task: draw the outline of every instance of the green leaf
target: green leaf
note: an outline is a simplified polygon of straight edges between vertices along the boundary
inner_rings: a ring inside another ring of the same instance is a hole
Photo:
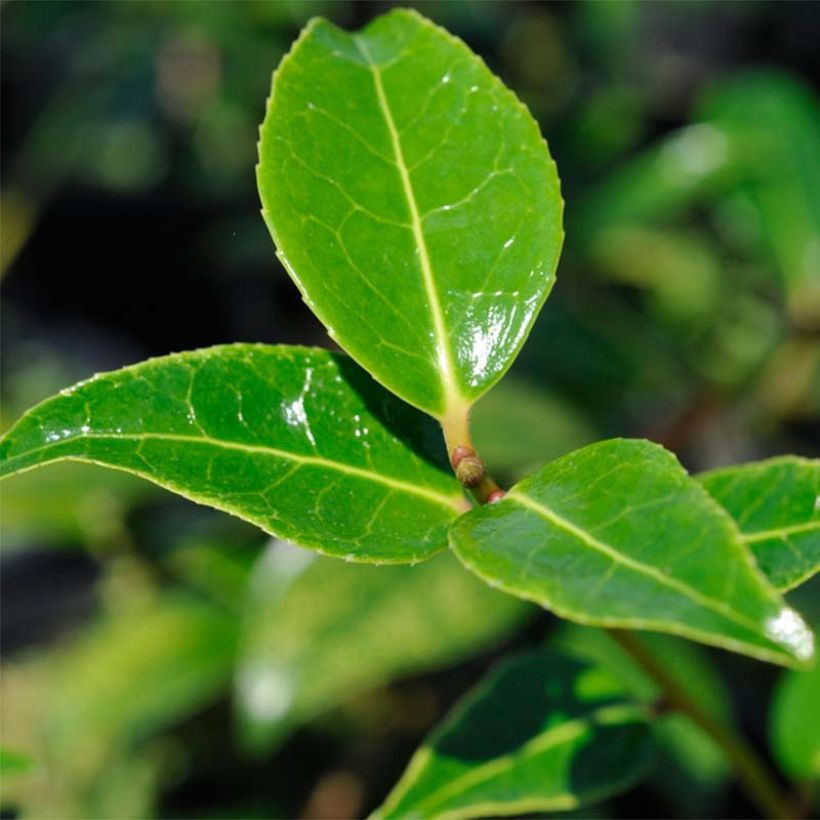
[[[820,781],[820,664],[816,664],[813,668],[807,671],[790,670],[783,675],[777,686],[773,700],[770,726],[771,744],[776,758],[784,772],[797,781]]]
[[[1,745],[0,748],[0,773],[3,778],[14,777],[29,773],[35,766],[34,762],[29,756]]]
[[[322,19],[312,21],[277,70],[261,135],[258,181],[265,216],[280,258],[315,313],[341,345],[384,385],[412,404],[439,418],[458,416],[501,377],[514,359],[553,283],[562,240],[560,191],[556,170],[536,124],[522,104],[463,43],[411,10],[397,9],[373,21],[361,33],[349,34]]]
[[[704,487],[733,517],[744,541],[751,549],[761,569],[778,591],[787,591],[809,580],[820,568],[820,461],[792,456],[787,456],[756,463],[714,470],[698,476]]]
[[[446,546],[446,526],[466,505],[457,482],[443,465],[441,438],[433,423],[383,390],[345,356],[316,349],[240,344],[164,357],[90,379],[35,407],[0,440],[0,477],[59,460],[88,461],[135,473],[183,496],[233,514],[306,547],[353,560],[395,562],[423,559]]]
[[[89,777],[113,758],[115,750],[141,742],[213,701],[228,683],[236,651],[236,622],[222,610],[190,595],[169,595],[128,608],[96,623],[77,643],[67,647],[51,667],[43,722],[54,766],[66,776]]]
[[[539,651],[502,662],[462,700],[414,756],[402,778],[376,816],[410,818],[464,818],[565,810],[603,799],[633,785],[646,771],[651,760],[651,737],[645,708],[622,701],[620,687],[602,670],[555,652]]]
[[[714,816],[718,808],[716,801],[731,775],[731,768],[722,749],[698,726],[685,716],[673,711],[663,711],[653,727],[659,753],[659,763],[653,776],[652,784],[660,788],[686,816]],[[689,641],[658,633],[643,633],[640,640],[663,664],[703,710],[724,724],[732,722],[731,696],[724,681],[703,648]],[[657,685],[606,631],[564,622],[550,645],[601,667],[617,679],[632,696],[648,704],[657,703],[662,694]]]
[[[492,590],[469,574],[449,553],[417,566],[371,567],[319,559],[280,541],[263,556],[254,573],[244,627],[244,640],[237,672],[237,705],[246,746],[255,750],[267,748],[283,738],[289,730],[358,693],[399,677],[456,663],[508,635],[533,609],[528,605]]]
[[[457,520],[451,530],[451,546],[466,565],[490,583],[554,610],[557,614],[580,623],[666,631],[778,663],[805,661],[813,652],[812,634],[797,614],[785,606],[760,573],[739,538],[731,519],[662,447],[647,441],[615,439],[594,444],[562,457],[518,484],[499,503],[478,508]]]

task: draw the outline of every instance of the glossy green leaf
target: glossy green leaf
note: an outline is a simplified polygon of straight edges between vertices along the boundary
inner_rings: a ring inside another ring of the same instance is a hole
[[[490,583],[542,605],[571,620],[594,625],[619,626],[670,632],[778,663],[805,661],[813,652],[813,636],[796,612],[785,606],[757,568],[740,540],[732,520],[695,480],[691,480],[672,454],[649,441],[615,439],[594,444],[564,456],[521,482],[498,503],[476,509],[456,521],[451,530],[451,546],[466,565]]]
[[[524,107],[463,43],[411,10],[396,9],[351,35],[322,19],[312,21],[277,70],[261,135],[258,180],[265,217],[283,262],[305,299],[336,340],[378,380],[407,401],[437,417],[459,414],[498,380],[514,359],[551,287],[562,240],[560,191],[556,171],[538,127]]]
[[[376,816],[404,818],[466,818],[564,810],[604,799],[633,785],[647,770],[653,748],[645,708],[624,702],[620,686],[600,669],[556,652],[532,652],[501,663],[459,703],[414,756],[402,778]]]
[[[715,470],[701,475],[699,479],[706,489],[733,517],[745,542],[753,552],[760,568],[779,591],[787,591],[811,578],[820,568],[820,461],[789,456],[761,462]]]
[[[791,778],[800,781],[820,781],[820,664],[816,664],[811,670],[805,671],[790,670],[783,675],[776,688],[772,705],[770,731],[772,748],[781,767]]]
[[[317,558],[286,543],[275,543],[258,564],[252,582],[237,673],[237,704],[246,746],[260,751],[282,739],[289,730],[360,692],[400,677],[455,663],[510,634],[533,609],[517,599],[496,592],[472,576],[448,553],[416,566],[370,567]]]
[[[446,546],[446,525],[465,507],[460,488],[443,462],[442,440],[433,422],[392,397],[345,356],[317,349],[241,344],[164,357],[90,379],[33,408],[0,441],[0,477],[64,459],[92,462],[135,473],[186,497],[233,514],[306,547],[356,560],[398,562],[422,559]]]

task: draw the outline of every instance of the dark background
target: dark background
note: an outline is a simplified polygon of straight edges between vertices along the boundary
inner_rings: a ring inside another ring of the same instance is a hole
[[[539,121],[559,167],[566,204],[566,245],[555,289],[510,377],[477,408],[476,435],[486,457],[505,480],[588,441],[612,435],[648,436],[671,447],[693,471],[788,452],[816,456],[820,448],[820,127],[816,92],[820,78],[820,4],[808,2],[636,3],[439,2],[415,6],[463,38],[527,104]],[[368,2],[18,2],[2,4],[2,413],[5,426],[33,403],[80,378],[157,355],[232,341],[330,344],[277,261],[259,210],[254,178],[255,144],[273,69],[308,17],[319,13],[353,29],[390,6]],[[49,664],[93,623],[110,615],[111,599],[191,583],[162,557],[182,540],[209,538],[248,568],[264,545],[255,532],[114,474],[73,469],[3,487],[4,531],[2,560],[4,685],[7,712],[41,696],[29,676],[49,678]],[[555,625],[544,615],[465,665],[398,684],[398,710],[420,713],[410,728],[385,736],[358,725],[350,738],[314,726],[259,760],[244,759],[232,749],[228,686],[170,720],[154,738],[171,744],[171,776],[153,778],[134,801],[134,816],[359,815],[377,804],[432,720],[504,649],[541,640]],[[746,817],[750,808],[725,784],[689,806],[669,789],[644,787],[601,811],[618,816],[684,816],[701,810]],[[736,703],[741,722],[763,748],[766,728],[762,715],[777,671],[710,651],[727,679],[744,681]],[[54,787],[53,817],[91,811],[88,796],[111,772]],[[4,731],[28,748],[45,731],[37,715]],[[27,799],[25,786],[7,802],[10,817]],[[328,788],[332,810],[316,807]]]

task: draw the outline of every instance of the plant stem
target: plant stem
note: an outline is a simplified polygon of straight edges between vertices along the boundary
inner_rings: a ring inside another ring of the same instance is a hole
[[[730,727],[706,712],[689,694],[635,634],[629,631],[610,629],[609,634],[660,687],[665,703],[671,708],[684,714],[697,725],[721,748],[734,769],[738,780],[763,816],[783,820],[792,820],[796,817],[795,810],[789,799],[782,791],[765,763],[751,746]]]
[[[488,472],[485,464],[473,447],[469,425],[469,408],[462,411],[444,418],[441,422],[449,458],[456,476],[464,488],[470,491],[477,502],[481,505],[500,499],[505,493]]]

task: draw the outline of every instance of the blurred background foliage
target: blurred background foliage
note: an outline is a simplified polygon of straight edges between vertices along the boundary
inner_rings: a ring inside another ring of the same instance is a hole
[[[428,729],[493,660],[513,648],[551,641],[609,667],[640,697],[653,697],[651,685],[601,632],[569,626],[479,584],[445,555],[417,567],[367,568],[314,556],[122,475],[75,464],[29,474],[2,487],[2,817],[357,817],[377,806]],[[610,435],[648,436],[673,448],[692,471],[787,452],[818,455],[820,392],[820,16],[817,3],[465,2],[418,2],[416,7],[464,38],[527,103],[547,135],[564,183],[567,238],[557,286],[511,374],[476,407],[478,447],[506,482],[584,443]],[[377,2],[270,0],[263,2],[18,2],[2,3],[2,425],[32,403],[90,373],[155,355],[235,340],[330,344],[276,261],[259,211],[254,178],[256,136],[273,69],[306,19],[318,13],[355,28],[390,6]],[[809,795],[818,772],[816,679],[659,636],[652,644],[716,713],[733,720]],[[696,729],[674,718],[664,724],[657,776],[636,791],[593,810],[592,816],[749,816],[719,754]],[[817,583],[793,592],[795,603],[820,624]]]

